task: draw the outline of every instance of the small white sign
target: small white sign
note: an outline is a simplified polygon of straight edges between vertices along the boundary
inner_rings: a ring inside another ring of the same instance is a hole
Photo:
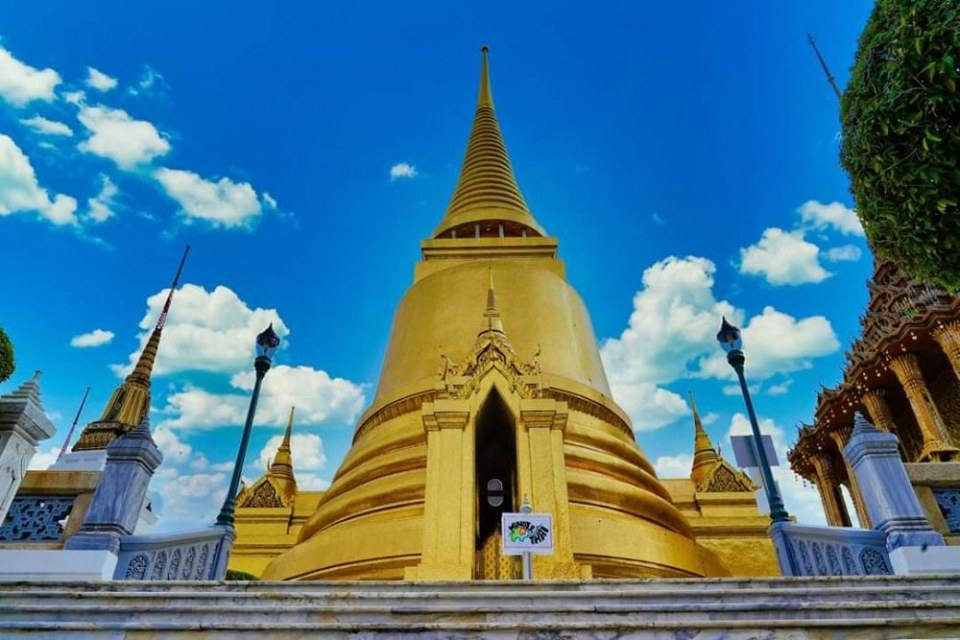
[[[505,555],[520,555],[524,553],[545,554],[553,554],[553,535],[552,514],[546,513],[503,513],[501,525],[503,544],[503,551]]]

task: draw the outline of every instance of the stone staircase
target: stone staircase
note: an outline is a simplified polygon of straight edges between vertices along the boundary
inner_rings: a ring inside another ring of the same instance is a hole
[[[384,638],[407,636],[426,638],[559,638],[748,639],[799,639],[960,638],[960,576],[916,577],[663,580],[556,582],[408,583],[386,582],[216,583],[202,582],[0,583],[0,638],[102,639],[271,638]]]

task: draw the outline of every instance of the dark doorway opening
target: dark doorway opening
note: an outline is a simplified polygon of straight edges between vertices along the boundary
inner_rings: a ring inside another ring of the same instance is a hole
[[[515,511],[516,465],[516,440],[513,417],[505,403],[497,392],[493,390],[479,412],[476,425],[476,476],[478,496],[477,549],[481,548],[490,535],[499,531],[501,514]]]

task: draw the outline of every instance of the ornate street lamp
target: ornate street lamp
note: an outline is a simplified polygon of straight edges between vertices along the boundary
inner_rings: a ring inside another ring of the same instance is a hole
[[[741,333],[739,329],[726,321],[724,316],[720,330],[717,334],[717,340],[727,354],[727,360],[737,374],[751,425],[757,461],[760,467],[761,475],[770,509],[771,518],[773,522],[789,522],[789,516],[785,508],[779,489],[774,480],[762,439],[744,372],[745,355],[741,349],[742,345]]]
[[[262,381],[272,363],[272,358],[280,344],[280,339],[274,331],[271,323],[266,330],[259,334],[256,339],[257,356],[254,363],[256,375],[254,386],[231,480],[223,505],[217,518],[217,524],[232,527],[234,523],[235,502],[254,418]]]

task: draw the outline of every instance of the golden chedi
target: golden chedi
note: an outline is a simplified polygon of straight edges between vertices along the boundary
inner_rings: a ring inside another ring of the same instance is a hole
[[[353,444],[329,487],[299,532],[298,544],[275,558],[264,570],[263,579],[474,579],[512,577],[511,561],[497,557],[500,513],[517,510],[526,495],[536,511],[553,513],[555,553],[533,559],[536,578],[729,575],[717,556],[695,541],[689,524],[635,442],[629,418],[611,398],[587,309],[565,278],[563,263],[557,258],[557,242],[536,222],[518,188],[495,113],[484,47],[478,104],[459,180],[446,214],[431,238],[422,242],[422,260],[416,265],[414,281],[397,308],[376,395],[357,425]]]

